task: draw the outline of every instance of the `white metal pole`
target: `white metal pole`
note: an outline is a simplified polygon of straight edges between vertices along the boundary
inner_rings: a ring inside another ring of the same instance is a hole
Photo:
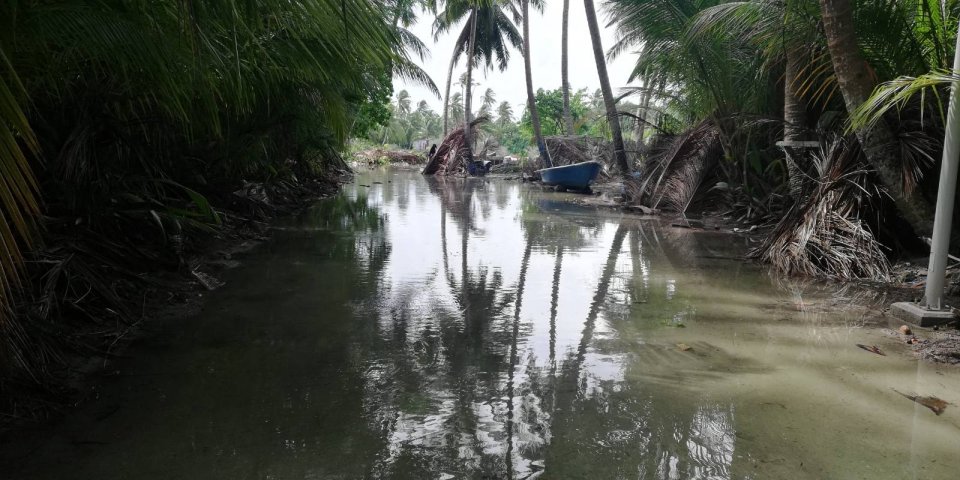
[[[943,306],[942,302],[945,280],[945,272],[947,264],[958,170],[958,163],[960,155],[960,110],[957,105],[960,100],[960,88],[955,80],[952,84],[948,110],[941,171],[940,175],[928,273],[925,291],[926,308],[932,310],[940,310]],[[960,73],[960,27],[958,33],[953,68],[953,75]]]

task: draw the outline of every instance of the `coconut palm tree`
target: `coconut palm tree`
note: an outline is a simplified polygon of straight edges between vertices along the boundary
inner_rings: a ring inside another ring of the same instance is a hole
[[[568,66],[569,62],[568,46],[569,40],[569,4],[570,0],[563,0],[561,34],[561,85],[563,100],[563,117],[565,134],[569,136],[574,135],[573,117],[571,112],[570,103],[570,90]]]
[[[700,11],[693,19],[690,31],[694,37],[718,33],[734,37],[740,42],[756,45],[764,56],[768,65],[783,64],[783,139],[789,149],[805,138],[807,118],[807,104],[800,94],[803,83],[801,79],[805,64],[810,64],[810,52],[816,50],[820,35],[819,20],[811,9],[809,0],[751,0],[751,1],[723,3]],[[796,187],[798,179],[804,176],[792,155],[787,155],[788,180]]]
[[[529,0],[521,0],[522,6],[523,40],[524,64],[527,95],[527,108],[530,116],[536,143],[541,157],[548,168],[552,166],[550,155],[543,138],[539,114],[536,103],[533,85],[531,63],[531,55],[529,33]]]
[[[893,195],[901,212],[918,232],[927,232],[932,215],[928,202],[912,188],[927,165],[918,165],[911,155],[899,155],[916,147],[909,142],[917,135],[893,131],[892,126],[875,116],[869,126],[857,121],[857,113],[880,80],[898,75],[915,75],[929,70],[949,68],[949,49],[954,35],[952,25],[939,7],[928,2],[816,2],[793,0],[785,3],[769,1],[745,2],[745,5],[760,5],[763,11],[735,16],[733,24],[742,23],[749,17],[754,25],[754,37],[770,39],[781,35],[785,72],[784,140],[799,139],[797,126],[804,121],[804,103],[810,104],[819,100],[811,91],[840,91],[844,106],[853,118],[856,132],[868,160]],[[770,18],[784,19],[771,25]]]
[[[397,113],[402,117],[410,114],[411,112],[412,101],[410,95],[408,91],[404,89],[399,91],[397,95],[396,100]]]
[[[606,67],[606,60],[603,49],[593,0],[584,0],[586,15],[597,69],[605,106],[607,119],[611,132],[614,151],[614,160],[621,175],[625,176],[630,174],[630,168],[627,158],[622,136],[621,126]]]
[[[447,2],[444,9],[438,13],[433,26],[434,39],[447,32],[463,21],[464,25],[456,39],[450,61],[444,98],[444,136],[448,131],[450,89],[455,65],[465,52],[471,52],[470,59],[467,63],[466,93],[464,95],[464,124],[470,122],[470,94],[473,65],[478,61],[483,61],[485,68],[491,68],[495,65],[501,71],[506,69],[509,59],[509,47],[520,49],[522,42],[520,35],[508,14],[512,12],[511,4],[503,0],[457,0]]]
[[[854,24],[853,10],[850,0],[820,0],[824,33],[826,37],[834,72],[848,112],[851,116],[868,100],[877,83],[869,71],[869,67],[860,51]],[[902,166],[897,154],[898,140],[885,122],[877,122],[871,129],[857,128],[856,133],[865,154],[883,183],[895,199],[900,213],[911,225],[918,234],[929,234],[932,228],[933,208],[916,188],[908,191],[903,188]]]
[[[450,99],[449,109],[449,116],[454,123],[461,123],[464,118],[463,95],[459,92],[455,92]]]
[[[484,93],[479,114],[481,116],[490,116],[493,108],[496,103],[496,97],[495,93],[491,88],[487,88]]]
[[[496,121],[498,128],[503,128],[507,125],[514,122],[512,105],[509,102],[505,101],[501,102],[497,109],[497,119]]]

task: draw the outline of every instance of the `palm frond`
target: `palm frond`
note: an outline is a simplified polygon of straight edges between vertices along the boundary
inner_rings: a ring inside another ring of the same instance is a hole
[[[856,279],[886,280],[890,273],[890,264],[885,251],[865,221],[876,216],[884,192],[867,187],[876,183],[866,179],[871,174],[852,140],[837,139],[830,142],[815,155],[814,162],[821,176],[806,181],[803,193],[759,246],[748,255],[770,265],[778,272],[787,275]]]
[[[0,47],[0,325],[5,320],[9,306],[9,299],[15,287],[20,285],[20,277],[24,256],[23,251],[30,248],[33,236],[33,218],[40,212],[36,196],[37,186],[28,158],[38,152],[37,141],[18,100],[24,96],[23,88],[4,51]]]

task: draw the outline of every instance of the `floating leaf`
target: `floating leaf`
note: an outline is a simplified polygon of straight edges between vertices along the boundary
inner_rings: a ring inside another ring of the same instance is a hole
[[[938,416],[942,414],[949,403],[936,397],[928,396],[908,395],[893,389],[897,393],[917,403],[926,407],[932,411]]]

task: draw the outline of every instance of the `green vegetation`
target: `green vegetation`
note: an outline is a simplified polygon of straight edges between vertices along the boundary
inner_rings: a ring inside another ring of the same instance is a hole
[[[365,149],[372,148],[376,145],[391,146],[403,149],[426,150],[433,144],[439,144],[442,140],[442,116],[431,109],[425,100],[419,100],[416,109],[411,110],[412,100],[407,90],[401,90],[383,108],[389,112],[389,120],[383,127],[369,131],[355,140]],[[524,109],[519,119],[515,118],[513,107],[507,102],[496,103],[497,94],[492,89],[486,88],[482,97],[477,115],[490,118],[491,122],[482,125],[474,142],[475,146],[487,146],[486,150],[527,158],[529,148],[536,148],[534,131],[531,123],[529,109]],[[610,139],[610,130],[606,121],[602,95],[599,91],[589,96],[584,88],[570,96],[575,134]],[[542,130],[545,137],[563,135],[562,93],[560,89],[550,90],[539,89],[534,99],[543,121]],[[462,97],[458,92],[451,96],[449,118],[459,124],[464,118]],[[625,130],[632,126],[634,120],[625,116],[620,119]],[[631,112],[638,107],[624,100],[620,107]]]
[[[754,256],[788,271],[847,277],[885,277],[887,256],[915,239],[899,218],[918,235],[930,231],[947,87],[958,75],[950,71],[960,7],[956,0],[750,0],[730,3],[712,0],[608,0],[599,5],[619,37],[604,51],[593,0],[583,3],[601,87],[594,92],[572,91],[567,76],[570,3],[564,1],[562,72],[531,72],[531,60],[549,48],[530,41],[529,22],[545,3],[507,0],[361,0],[182,2],[170,0],[61,0],[0,3],[0,358],[16,383],[40,385],[71,348],[91,348],[70,333],[95,325],[136,322],[148,272],[194,273],[189,259],[206,241],[316,189],[346,167],[341,158],[349,139],[421,149],[479,116],[489,117],[475,138],[465,129],[466,156],[508,153],[524,157],[536,147],[545,164],[550,162],[543,135],[597,136],[610,142],[609,169],[626,177],[631,202],[680,211],[706,205],[747,222],[767,226],[769,234]],[[408,30],[421,16],[429,16],[434,36],[456,31],[440,112],[392,86],[396,77],[420,82],[441,93],[414,61],[426,53],[426,45]],[[473,93],[475,71],[504,70],[514,51],[523,55],[528,102],[522,108],[498,101],[496,92]],[[626,85],[610,85],[605,59],[631,54],[636,66]],[[462,63],[461,92],[451,92],[456,67]]]
[[[943,132],[940,101],[948,78],[921,75],[948,69],[955,42],[958,2],[814,0],[724,2],[687,0],[611,0],[608,5],[620,38],[608,54],[615,56],[638,50],[634,79],[642,85],[634,89],[646,107],[640,117],[652,115],[658,132],[645,158],[644,176],[654,178],[636,191],[642,201],[652,201],[681,186],[691,191],[685,204],[711,185],[747,221],[779,224],[766,244],[777,251],[760,249],[755,255],[789,271],[817,272],[837,276],[874,276],[886,268],[850,268],[829,244],[841,241],[864,245],[863,251],[894,251],[914,238],[895,221],[899,215],[920,235],[929,232]],[[934,94],[907,98],[926,84]],[[715,139],[717,148],[699,148],[703,139]],[[793,146],[784,151],[774,145],[782,139]],[[813,224],[821,227],[818,236],[806,235]],[[817,183],[834,185],[844,193],[818,187]],[[811,148],[797,142],[820,142],[821,148]],[[707,159],[704,152],[716,151],[720,157]],[[858,177],[860,187],[843,185]],[[827,218],[838,212],[843,220]],[[876,249],[877,240],[887,245]]]
[[[38,1],[0,3],[0,220],[0,360],[6,369],[1,394],[14,384],[41,384],[71,349],[99,348],[98,340],[109,344],[116,339],[73,334],[78,329],[137,322],[148,288],[143,274],[160,269],[190,273],[192,267],[184,262],[199,245],[226,226],[238,226],[243,218],[316,188],[313,183],[329,178],[344,166],[339,153],[352,133],[371,131],[388,119],[382,103],[390,94],[395,75],[432,84],[406,53],[418,53],[419,43],[387,18],[392,6],[368,0],[201,2],[114,0]],[[265,197],[266,206],[250,200]]]
[[[386,108],[389,120],[379,129],[367,132],[366,138],[381,144],[390,144],[406,149],[413,149],[415,140],[429,140],[434,143],[438,142],[442,132],[442,118],[430,108],[425,100],[419,101],[415,110],[411,110],[411,99],[407,90],[400,90],[392,103],[387,104]],[[363,136],[361,132],[355,132],[359,136]]]
[[[572,129],[572,135],[579,135],[609,139],[611,132],[605,116],[605,107],[603,101],[602,93],[598,90],[591,95],[587,94],[586,89],[581,89],[569,96],[568,105]],[[563,106],[563,94],[561,89],[547,91],[543,89],[539,89],[536,94],[535,101],[542,120],[542,130],[544,136],[558,136],[565,135],[565,120]],[[520,121],[520,130],[532,138],[533,135],[529,112],[525,110]],[[618,109],[629,112],[637,107],[628,101],[621,101]],[[620,120],[621,128],[626,130],[634,123],[630,117],[622,116]]]

